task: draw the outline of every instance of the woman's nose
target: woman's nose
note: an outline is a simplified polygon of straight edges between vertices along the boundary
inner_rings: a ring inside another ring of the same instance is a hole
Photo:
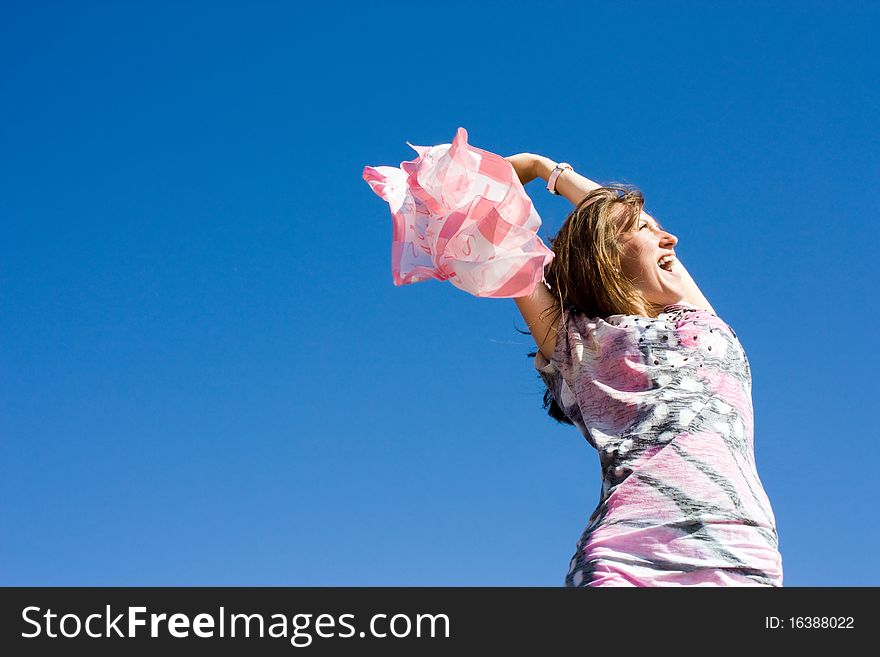
[[[665,232],[662,239],[663,244],[669,246],[673,246],[678,243],[678,238],[673,233]]]

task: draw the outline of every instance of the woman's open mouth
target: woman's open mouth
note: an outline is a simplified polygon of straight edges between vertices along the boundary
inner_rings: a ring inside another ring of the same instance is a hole
[[[658,267],[668,272],[672,272],[675,266],[676,260],[675,256],[666,254],[657,261]]]

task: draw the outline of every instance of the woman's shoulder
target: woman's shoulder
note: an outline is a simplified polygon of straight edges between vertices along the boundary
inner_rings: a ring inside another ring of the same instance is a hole
[[[665,305],[656,317],[645,315],[622,313],[618,313],[605,316],[593,316],[582,312],[572,306],[566,308],[564,314],[565,322],[594,329],[609,327],[627,327],[640,324],[644,325],[667,320],[685,313],[694,312],[700,312],[715,316],[714,313],[695,305],[684,302]]]
[[[565,325],[560,330],[597,349],[627,340],[643,343],[651,338],[654,334],[671,336],[683,332],[688,333],[710,331],[726,327],[735,336],[731,327],[713,312],[690,303],[681,302],[665,306],[656,316],[620,313],[600,317],[587,315],[572,308],[567,310],[564,314]]]
[[[708,332],[726,328],[736,337],[731,327],[714,312],[687,302],[683,301],[667,305],[654,317],[644,315],[620,313],[603,316],[594,316],[579,310],[573,306],[565,306],[558,330],[561,342],[570,349],[574,346],[597,352],[606,351],[610,348],[618,349],[624,341],[635,342],[640,347],[655,335],[666,336],[665,347],[680,343],[671,339],[674,335]]]

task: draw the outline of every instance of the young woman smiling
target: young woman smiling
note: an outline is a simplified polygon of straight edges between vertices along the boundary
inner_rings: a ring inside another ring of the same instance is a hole
[[[554,420],[574,426],[598,454],[601,473],[599,499],[576,546],[565,579],[566,586],[781,586],[783,574],[774,514],[757,471],[754,455],[751,374],[748,359],[733,329],[717,315],[677,256],[678,239],[644,211],[643,195],[627,185],[602,186],[575,172],[569,165],[527,152],[505,158],[467,144],[467,132],[460,127],[452,143],[431,147],[410,145],[420,157],[393,167],[364,167],[363,178],[390,206],[393,217],[392,272],[396,286],[433,278],[446,281],[478,297],[513,298],[535,341],[534,366],[546,386],[543,406]],[[564,196],[575,206],[547,247],[537,234],[541,222],[523,186],[536,179],[546,180],[549,192]],[[581,476],[576,466],[566,475]]]
[[[747,357],[733,329],[719,318],[676,255],[677,238],[645,212],[642,193],[627,186],[602,186],[545,157],[524,153],[507,157],[523,185],[537,178],[549,181],[548,190],[566,197],[575,207],[551,242],[555,256],[531,294],[514,298],[539,350],[529,355],[547,387],[543,405],[555,420],[573,425],[598,452],[602,476],[599,502],[576,546],[565,581],[566,586],[782,586],[783,577],[774,514],[755,467],[751,375]]]

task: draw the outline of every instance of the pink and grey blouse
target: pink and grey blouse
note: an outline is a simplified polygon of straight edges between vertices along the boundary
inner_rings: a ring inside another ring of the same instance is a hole
[[[566,308],[560,322],[555,350],[550,361],[537,351],[534,365],[563,411],[598,452],[602,479],[599,501],[578,543],[564,583],[569,586],[782,586],[783,576],[774,514],[757,471],[754,453],[750,363],[733,329],[713,313],[684,304],[667,306],[656,319],[625,314],[593,319]]]

